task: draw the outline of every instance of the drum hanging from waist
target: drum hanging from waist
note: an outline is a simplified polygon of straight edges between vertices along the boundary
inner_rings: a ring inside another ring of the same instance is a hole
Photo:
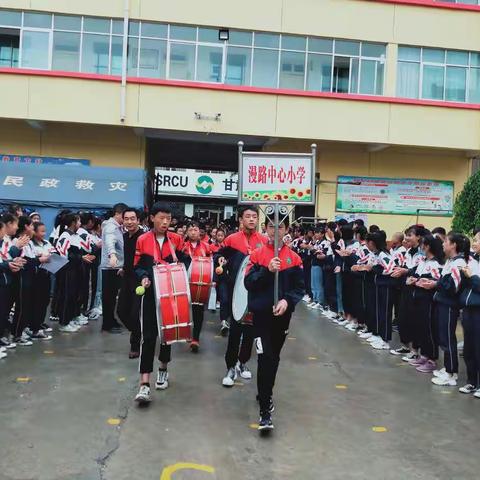
[[[181,262],[177,264],[161,264],[153,267],[153,284],[156,307],[158,330],[161,342],[168,345],[179,342],[187,342],[192,340],[192,321],[190,292],[187,274],[185,267]]]
[[[210,293],[213,284],[213,259],[210,257],[193,257],[188,271],[191,299],[193,304],[208,304]]]
[[[232,301],[232,317],[238,322],[250,325],[252,324],[252,315],[248,311],[248,292],[244,284],[244,280],[249,260],[249,255],[243,261],[238,271],[234,286]]]

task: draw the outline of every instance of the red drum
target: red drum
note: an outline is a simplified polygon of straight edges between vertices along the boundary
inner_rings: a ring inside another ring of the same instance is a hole
[[[181,262],[177,264],[160,264],[153,267],[153,282],[156,305],[158,330],[161,342],[168,345],[179,342],[188,342],[192,340],[192,320],[190,294],[187,273],[185,267]]]
[[[193,257],[189,269],[189,278],[191,298],[193,304],[208,304],[209,299],[212,286],[214,285],[213,280],[213,259],[210,257],[202,257]]]
[[[243,261],[238,271],[234,286],[232,305],[232,315],[235,320],[244,324],[251,325],[252,323],[252,315],[248,311],[248,292],[244,284],[245,273],[249,262],[249,255]]]

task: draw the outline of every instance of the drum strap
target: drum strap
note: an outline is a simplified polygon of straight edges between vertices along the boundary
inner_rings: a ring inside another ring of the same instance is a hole
[[[154,249],[154,261],[156,264],[161,263],[166,263],[163,258],[161,249],[160,248],[159,244],[156,237],[156,234],[152,231],[151,233],[153,237],[155,246]],[[164,242],[168,242],[169,247],[170,251],[173,261],[173,263],[178,263],[178,259],[176,255],[174,246],[173,246],[171,241],[168,236],[168,233],[166,233],[164,238]]]

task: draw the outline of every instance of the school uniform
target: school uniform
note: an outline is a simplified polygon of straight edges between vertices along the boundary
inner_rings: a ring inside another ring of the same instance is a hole
[[[186,260],[184,260],[187,270],[190,266],[193,257],[210,257],[212,253],[209,244],[203,241],[193,242],[190,240],[186,240],[184,244],[183,251]],[[201,304],[192,304],[193,328],[193,340],[197,342],[199,341],[204,319],[204,315],[205,305]]]
[[[231,307],[233,299],[233,290],[238,271],[245,257],[252,254],[254,250],[264,245],[269,240],[265,236],[257,232],[253,232],[249,237],[242,230],[227,237],[224,242],[225,246],[218,251],[219,255],[224,257],[227,261],[224,267],[224,273],[228,282],[229,308],[229,316],[231,316]],[[247,363],[250,358],[253,344],[253,335],[252,326],[241,323],[233,320],[230,325],[227,348],[225,356],[225,362],[228,370],[235,367],[238,360],[242,364]]]
[[[341,268],[342,291],[344,312],[349,315],[358,320],[358,309],[356,302],[361,302],[361,298],[356,293],[357,283],[354,272],[351,271],[352,266],[358,261],[357,252],[360,247],[360,243],[352,240],[345,245],[345,249],[351,254],[346,257],[338,257],[337,263]]]
[[[400,306],[401,292],[402,284],[402,280],[398,279],[396,285],[392,289],[393,300],[394,308],[394,323],[397,323],[399,314]],[[390,255],[394,258],[397,263],[397,265],[401,266],[405,264],[405,257],[407,250],[403,245],[390,249]]]
[[[458,373],[458,360],[456,330],[457,323],[460,311],[459,293],[462,280],[460,270],[467,265],[463,256],[456,256],[446,262],[437,285],[437,290],[434,296],[434,300],[436,304],[435,315],[438,327],[439,345],[444,353],[444,366],[447,373],[452,374]]]
[[[92,264],[87,262],[82,262],[80,272],[81,272],[80,287],[80,297],[77,311],[78,315],[87,313],[89,309],[89,299],[91,283],[92,268]],[[83,255],[92,254],[93,252],[93,242],[90,234],[84,227],[80,227],[76,233],[79,237],[80,247]]]
[[[332,243],[332,251],[334,258],[334,271],[338,267],[340,267],[340,271],[336,273],[334,272],[335,278],[336,302],[337,310],[340,314],[345,312],[343,301],[343,289],[342,272],[343,258],[338,254],[338,250],[345,250],[345,244],[344,240],[340,238],[339,240]]]
[[[312,264],[314,256],[310,249],[304,248],[306,249],[299,249],[298,253],[302,260],[304,275],[304,280],[306,293],[311,299],[313,296],[311,281],[311,272]],[[314,241],[307,237],[301,239],[300,243],[304,243],[307,245],[313,245]]]
[[[183,238],[173,232],[167,232],[164,237],[157,237],[156,232],[152,231],[142,235],[137,239],[134,263],[134,270],[140,284],[143,279],[148,278],[153,284],[153,266],[157,264],[170,264],[183,259]],[[147,290],[141,301],[141,341],[139,370],[141,374],[152,372],[157,338],[159,334],[157,322],[157,313],[153,285],[146,289]],[[171,362],[171,346],[161,343],[159,355],[159,361],[165,364]]]
[[[254,335],[258,361],[257,382],[260,411],[264,412],[268,410],[271,400],[280,358],[280,353],[288,333],[290,320],[296,304],[301,300],[305,293],[301,258],[285,245],[280,250],[278,256],[281,261],[279,276],[279,300],[285,299],[289,305],[286,311],[282,316],[274,316],[272,310],[274,303],[274,280],[275,274],[269,271],[268,266],[271,260],[276,256],[273,245],[268,243],[252,253],[245,280],[245,286],[248,291],[248,307],[253,316]]]
[[[32,295],[32,302],[34,306],[31,324],[31,328],[34,334],[41,330],[45,319],[48,306],[50,302],[51,280],[51,276],[48,271],[38,265],[35,270],[33,282]],[[33,251],[36,257],[47,255],[57,252],[50,242],[44,240],[39,242],[35,241],[32,241]]]
[[[2,238],[0,241],[0,338],[4,336],[9,326],[9,308],[10,302],[12,281],[13,275],[9,267],[9,264],[12,259],[9,254],[8,244]]]
[[[336,281],[334,270],[335,268],[335,256],[332,248],[332,244],[329,240],[325,239],[321,243],[321,248],[326,257],[322,264],[325,295],[325,300],[331,311],[337,311]]]
[[[460,304],[463,308],[462,315],[462,324],[464,331],[464,345],[463,354],[467,372],[468,383],[480,390],[480,267],[478,255],[474,255],[469,262],[469,266],[472,271],[472,277],[466,278],[462,273],[462,282],[464,286],[460,298]]]
[[[326,261],[317,258],[317,253],[323,253],[322,240],[314,240],[312,244],[313,248],[312,252],[311,269],[311,279],[312,301],[318,304],[324,305],[325,303],[324,278],[323,273],[323,265]]]

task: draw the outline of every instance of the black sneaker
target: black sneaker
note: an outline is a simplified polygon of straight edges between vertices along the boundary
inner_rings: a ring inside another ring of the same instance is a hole
[[[50,333],[53,331],[52,326],[51,328],[48,324],[44,323],[41,325],[41,329],[45,332]]]
[[[275,411],[275,407],[273,399],[273,397],[270,397],[269,403],[268,410],[269,413],[273,413]],[[256,400],[258,404],[259,402],[259,396],[257,393]]]
[[[262,432],[266,431],[270,431],[274,429],[274,426],[272,421],[270,412],[266,411],[267,412],[261,412],[260,414],[260,418],[258,427],[258,431]]]
[[[52,336],[46,333],[42,330],[40,330],[37,332],[32,334],[30,338],[34,340],[51,340],[52,338]]]

